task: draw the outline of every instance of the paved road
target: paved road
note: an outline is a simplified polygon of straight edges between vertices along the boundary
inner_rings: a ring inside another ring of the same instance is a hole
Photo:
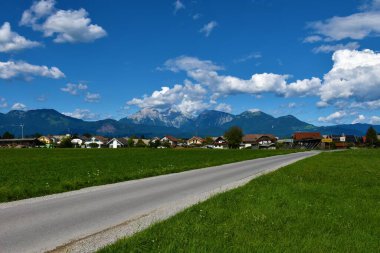
[[[89,188],[73,192],[66,193],[2,204],[0,204],[0,252],[43,252],[77,239],[93,234],[124,222],[135,217],[143,215],[174,201],[194,195],[200,194],[263,172],[272,170],[316,154],[318,152],[305,152],[258,159],[202,169],[115,184],[111,185]]]

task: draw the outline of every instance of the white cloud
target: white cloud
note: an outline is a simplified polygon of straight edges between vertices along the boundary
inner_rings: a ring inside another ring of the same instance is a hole
[[[316,35],[313,35],[306,37],[303,42],[306,43],[313,43],[318,42],[323,40],[324,39],[320,36]]]
[[[36,47],[42,45],[38,42],[28,40],[24,37],[12,31],[11,28],[10,23],[6,22],[0,27],[0,52],[9,52],[22,50],[24,49]]]
[[[0,60],[0,79],[5,79],[9,80],[10,79],[19,77],[29,79],[35,76],[57,79],[65,77],[64,73],[63,73],[56,67],[52,67],[50,68],[46,66],[31,65],[31,64],[24,62],[16,62],[12,61],[2,62]]]
[[[77,92],[83,91],[88,89],[88,86],[86,84],[78,83],[80,84],[67,83],[65,87],[61,88],[61,91],[66,92],[72,95],[76,95],[79,93]]]
[[[183,56],[181,56],[176,58],[167,60],[164,64],[164,69],[169,70],[174,72],[185,71],[198,71],[196,70],[211,71],[222,70],[223,68],[215,64],[211,61],[205,60],[201,60],[195,57]]]
[[[54,10],[54,6],[57,2],[54,0],[41,0],[39,1],[35,1],[32,5],[28,10],[24,11],[20,22],[20,25],[30,26],[35,30],[41,30],[42,28],[40,24],[38,24],[38,21],[43,18],[47,16],[52,14]]]
[[[380,99],[376,100],[363,102],[354,102],[350,103],[349,107],[352,108],[369,109],[373,110],[378,109],[380,109]]]
[[[171,108],[180,111],[186,115],[190,116],[208,108],[208,105],[204,102],[205,96],[207,92],[204,88],[199,85],[186,84],[184,85],[176,85],[172,88],[167,87],[163,87],[158,91],[154,91],[150,96],[144,95],[143,98],[135,98],[127,102],[127,105],[134,105],[140,108],[153,108],[161,110],[165,110]]]
[[[249,79],[242,79],[237,77],[220,75],[215,71],[223,69],[210,61],[203,61],[193,57],[182,56],[177,58],[166,61],[165,65],[166,69],[176,72],[181,70],[186,72],[188,76],[203,85],[208,87],[213,93],[212,99],[214,100],[220,96],[226,95],[241,94],[243,93],[248,94],[259,95],[266,92],[272,92],[278,95],[285,96],[300,96],[313,95],[317,91],[321,84],[321,80],[317,78],[299,80],[289,84],[287,83],[288,75],[282,75],[270,73],[265,73],[255,74]]]
[[[218,104],[215,108],[215,110],[224,112],[229,113],[233,112],[232,111],[232,109],[231,105],[225,103],[222,103]]]
[[[333,67],[324,77],[324,81],[320,91],[321,100],[327,102],[336,99],[354,99],[359,102],[370,101],[380,99],[380,54],[370,50],[356,51],[358,50],[340,50],[334,53],[333,58],[334,63]]]
[[[177,0],[173,3],[174,7],[174,13],[176,13],[181,10],[184,9],[185,9],[185,5],[179,0]]]
[[[357,118],[352,121],[352,124],[355,124],[360,123],[366,120],[366,117],[363,115],[358,115]]]
[[[27,108],[27,106],[21,103],[16,103],[10,108],[13,110],[26,110]]]
[[[318,121],[328,123],[340,123],[342,119],[346,116],[347,116],[347,113],[343,111],[338,111],[331,114],[326,117],[320,117],[319,116]]]
[[[375,10],[379,10],[380,8],[380,0],[368,0],[363,3],[365,4],[363,4],[358,8],[363,11]]]
[[[299,97],[308,96],[312,96],[318,94],[319,90],[321,87],[321,80],[318,78],[314,77],[310,79],[298,80],[287,85],[285,91],[285,96],[288,97],[294,97],[298,96]]]
[[[323,21],[319,21],[315,22],[309,24],[309,28],[313,30],[316,36],[323,36],[323,39],[327,41],[336,41],[345,39],[349,39],[360,40],[365,38],[369,36],[380,36],[380,12],[371,10],[364,12],[356,13],[349,16],[341,17],[334,17]]]
[[[199,13],[196,14],[192,16],[193,20],[197,20],[201,18],[203,16]]]
[[[380,117],[378,116],[372,116],[370,122],[370,124],[380,124]]]
[[[216,21],[212,21],[206,24],[201,28],[199,32],[204,34],[207,38],[211,33],[218,25],[218,23]]]
[[[54,8],[55,1],[50,0],[43,0],[34,3],[29,10],[24,11],[20,24],[31,27],[35,30],[43,32],[45,37],[50,37],[55,36],[54,41],[57,43],[63,43],[70,42],[68,43],[91,42],[107,35],[106,31],[100,26],[95,24],[91,24],[91,20],[88,16],[88,12],[82,8],[78,10],[58,10]]]
[[[91,112],[90,110],[86,109],[75,109],[74,112],[63,112],[64,115],[75,118],[85,120],[94,120],[98,118],[100,116],[96,114]]]
[[[91,103],[99,102],[101,98],[101,95],[98,93],[93,93],[87,92],[85,97],[85,101]]]
[[[359,43],[355,42],[350,42],[346,44],[337,44],[333,45],[325,44],[317,47],[313,49],[313,52],[316,53],[328,53],[333,52],[344,49],[354,50],[359,48],[360,47]]]
[[[0,108],[7,108],[8,106],[8,104],[5,98],[0,97]]]
[[[236,63],[240,63],[248,61],[252,59],[258,59],[262,58],[262,54],[259,52],[253,52],[249,54],[233,61]]]

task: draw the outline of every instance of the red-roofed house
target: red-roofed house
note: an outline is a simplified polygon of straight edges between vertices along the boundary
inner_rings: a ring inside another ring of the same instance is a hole
[[[161,143],[163,143],[168,142],[172,147],[176,147],[178,144],[178,139],[172,136],[166,136],[161,139]]]
[[[320,145],[322,138],[321,134],[318,132],[296,132],[298,133],[294,133],[293,136],[294,146],[297,147],[308,149],[314,149],[316,148]]]
[[[254,149],[275,149],[275,144],[276,146],[277,139],[274,135],[270,134],[248,134],[243,136],[242,141],[242,148],[250,148],[250,147]]]

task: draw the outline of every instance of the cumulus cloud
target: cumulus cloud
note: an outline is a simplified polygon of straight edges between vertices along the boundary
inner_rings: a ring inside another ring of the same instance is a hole
[[[75,118],[85,120],[94,120],[98,118],[100,116],[95,113],[92,113],[90,110],[86,109],[76,109],[72,112],[63,112],[64,115]]]
[[[346,116],[347,116],[347,113],[343,111],[337,111],[325,117],[320,117],[319,116],[318,121],[328,123],[340,123],[342,119]]]
[[[179,0],[177,0],[173,3],[174,7],[174,13],[176,13],[181,10],[184,9],[185,9],[185,5]]]
[[[372,116],[370,122],[370,124],[380,124],[380,117],[378,116]]]
[[[203,85],[208,87],[213,93],[213,98],[217,98],[218,96],[238,94],[244,93],[258,95],[267,92],[272,92],[282,96],[286,96],[288,97],[298,95],[302,96],[311,95],[320,87],[321,83],[320,79],[316,78],[301,80],[296,81],[292,83],[287,84],[288,75],[282,75],[271,73],[262,73],[252,75],[250,79],[242,79],[237,77],[221,75],[216,71],[224,69],[210,61],[203,61],[193,57],[182,56],[167,61],[165,64],[166,69],[176,72],[181,70],[186,72],[188,76]]]
[[[76,95],[79,93],[77,92],[83,91],[88,89],[88,86],[86,84],[78,83],[80,84],[69,83],[65,85],[67,86],[61,88],[61,91],[68,93],[72,95]]]
[[[357,118],[355,118],[352,122],[352,124],[355,124],[360,123],[366,120],[366,117],[363,115],[358,115]]]
[[[219,24],[215,21],[210,21],[210,22],[204,25],[199,31],[199,32],[204,34],[207,38],[211,33],[218,25]]]
[[[43,0],[34,3],[28,10],[24,11],[20,24],[23,25],[32,27],[34,30],[43,32],[45,37],[55,37],[54,40],[57,43],[63,43],[70,42],[68,43],[91,42],[107,35],[106,31],[101,26],[91,23],[91,20],[88,16],[88,12],[82,8],[78,10],[58,10],[54,7],[56,2],[52,0]]]
[[[33,41],[29,40],[22,36],[12,31],[10,23],[6,22],[0,27],[0,52],[6,52],[19,51],[25,49],[41,46],[42,45],[38,42]]]
[[[26,110],[27,108],[27,106],[22,103],[18,103],[20,102],[16,103],[10,108],[13,110]]]
[[[166,87],[162,87],[161,90],[155,91],[149,96],[145,95],[141,98],[135,98],[127,102],[127,105],[134,105],[140,108],[153,108],[162,110],[171,109],[169,108],[175,109],[181,112],[186,115],[190,116],[195,114],[208,108],[208,105],[204,102],[205,96],[207,92],[204,88],[197,84],[196,85],[190,84],[186,84],[184,85],[176,85],[172,88]]]
[[[98,93],[93,93],[87,92],[85,97],[85,101],[91,103],[95,103],[100,101],[101,97],[102,96]]]
[[[0,97],[0,108],[7,108],[8,106],[8,104],[5,98]]]
[[[333,58],[334,63],[333,67],[324,77],[324,83],[320,90],[320,96],[322,101],[328,102],[335,99],[347,99],[352,98],[360,102],[380,99],[380,54],[368,49],[363,51],[351,50],[340,50],[334,53]]]
[[[359,43],[355,42],[350,42],[346,44],[337,44],[333,45],[325,44],[317,47],[313,49],[313,52],[316,53],[329,53],[344,49],[354,50],[359,48],[360,47]]]
[[[57,79],[65,77],[64,73],[56,67],[52,67],[33,65],[26,62],[16,62],[12,61],[2,62],[0,60],[0,79],[4,79],[8,80],[21,77],[21,78],[30,79],[36,76],[50,78]]]

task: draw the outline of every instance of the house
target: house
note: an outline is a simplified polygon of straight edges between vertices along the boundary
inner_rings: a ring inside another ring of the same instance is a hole
[[[127,147],[128,145],[128,140],[124,138],[115,138],[111,139],[111,140],[107,142],[107,146],[109,146],[109,148],[115,148],[113,149]]]
[[[23,148],[34,147],[43,146],[44,144],[36,138],[25,138],[23,139],[0,139],[0,147],[15,148]]]
[[[278,139],[277,142],[280,146],[281,148],[288,149],[293,148],[293,139]]]
[[[160,143],[164,143],[168,142],[172,147],[176,147],[178,144],[178,139],[172,136],[167,136],[163,137],[160,141],[162,142]]]
[[[90,141],[90,138],[83,136],[79,136],[81,137],[74,137],[71,141],[71,142],[74,146],[75,147],[85,147],[85,145],[84,145],[86,141]]]
[[[38,139],[39,141],[45,144],[53,144],[54,142],[54,140],[48,136],[40,136]]]
[[[320,133],[318,132],[298,132],[293,134],[294,147],[302,148],[307,149],[313,149],[317,148],[320,144],[322,140],[322,137]]]
[[[217,136],[214,140],[214,144],[213,144],[215,149],[227,149],[228,147],[228,143],[226,139],[222,136],[218,137]]]
[[[104,141],[104,138],[99,138],[95,136],[95,137],[90,138],[90,140],[84,142],[85,147],[88,148],[92,148],[96,147],[97,148],[101,148],[102,146],[103,145],[107,143],[107,141]]]
[[[241,148],[263,149],[275,149],[276,147],[277,138],[274,135],[270,134],[248,134],[243,136]]]
[[[204,139],[200,137],[194,136],[188,140],[187,143],[190,146],[199,146],[203,144],[204,143]]]

